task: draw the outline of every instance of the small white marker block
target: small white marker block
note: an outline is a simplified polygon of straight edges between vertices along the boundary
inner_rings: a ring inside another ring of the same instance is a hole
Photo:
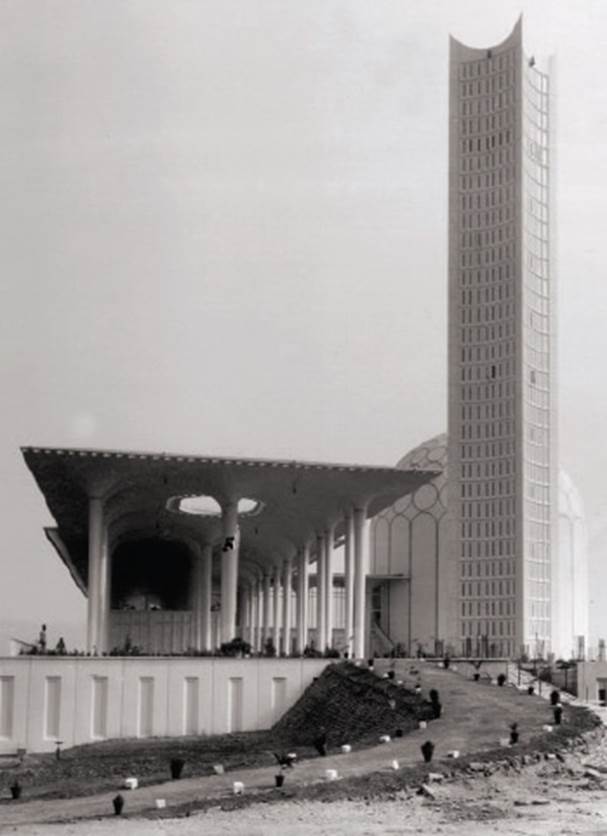
[[[125,789],[134,790],[138,788],[138,779],[135,777],[127,777],[124,781],[123,786]]]
[[[458,669],[457,665],[451,665],[451,669],[454,671],[457,671]]]
[[[345,744],[341,746],[341,752],[344,754],[349,754],[351,751],[351,745],[347,744]]]
[[[425,721],[419,721],[418,726],[419,729],[423,729],[422,730],[427,728],[427,722]]]
[[[399,686],[401,686],[403,685],[403,681],[402,679],[398,679],[396,684]]]
[[[380,742],[383,743],[388,743],[391,741],[391,737],[388,735],[381,735],[379,739]]]
[[[499,742],[500,747],[507,747],[511,744],[509,738],[501,738],[500,737]]]
[[[542,727],[544,731],[548,732],[552,732],[553,730],[553,729],[552,725],[546,724]]]
[[[244,786],[243,782],[237,781],[233,783],[233,791],[234,795],[242,795],[244,792]]]
[[[447,753],[447,757],[450,758],[455,759],[459,758],[460,753],[459,750],[452,750]]]
[[[395,771],[400,769],[400,766],[398,760],[394,759],[396,760],[392,760],[391,765],[392,769],[395,770]]]
[[[328,781],[332,781],[337,780],[338,776],[338,771],[335,769],[326,769],[325,772],[325,776]]]
[[[287,757],[293,761],[297,759],[297,753],[292,752],[287,754]]]
[[[219,775],[223,775],[225,770],[224,771],[224,766],[221,764],[215,764],[213,767],[215,774]]]
[[[389,678],[388,673],[384,673],[382,676],[382,679],[387,679]]]
[[[166,808],[166,800],[164,799],[160,799],[160,798],[155,800],[155,805],[157,809],[162,809]]]

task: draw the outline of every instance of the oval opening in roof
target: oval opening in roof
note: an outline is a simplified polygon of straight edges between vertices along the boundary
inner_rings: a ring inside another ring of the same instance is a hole
[[[207,495],[193,495],[195,496],[173,497],[166,506],[171,510],[186,514],[208,516],[221,516],[221,507],[215,498]],[[256,500],[248,498],[241,498],[238,503],[238,512],[239,516],[252,516],[260,512],[262,508],[262,504]]]

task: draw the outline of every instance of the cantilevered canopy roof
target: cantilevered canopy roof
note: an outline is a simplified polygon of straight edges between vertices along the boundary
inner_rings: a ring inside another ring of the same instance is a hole
[[[185,497],[208,496],[222,502],[248,498],[259,503],[254,512],[240,517],[241,545],[241,572],[260,572],[291,555],[317,532],[322,532],[333,522],[339,524],[346,510],[366,503],[369,518],[438,474],[433,471],[356,465],[116,451],[24,447],[22,453],[58,526],[46,530],[47,535],[68,567],[77,584],[86,592],[88,578],[88,504],[90,496],[103,497],[110,549],[129,539],[163,538],[192,543],[220,545],[221,525],[219,517],[184,513],[179,510],[180,501]]]

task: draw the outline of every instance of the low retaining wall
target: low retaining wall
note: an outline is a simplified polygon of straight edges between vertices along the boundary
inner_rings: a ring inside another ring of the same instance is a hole
[[[21,747],[34,752],[54,750],[58,740],[66,747],[112,738],[176,736],[225,733],[269,728],[288,710],[310,683],[331,661],[323,659],[256,659],[137,657],[14,657],[0,659],[0,753],[13,753]]]

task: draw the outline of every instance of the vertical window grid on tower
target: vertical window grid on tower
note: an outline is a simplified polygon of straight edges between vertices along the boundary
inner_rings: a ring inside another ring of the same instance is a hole
[[[461,465],[460,529],[460,622],[462,639],[475,654],[511,655],[514,650],[516,607],[516,527],[515,480],[516,474],[515,391],[517,244],[515,112],[516,67],[520,52],[514,48],[495,57],[463,63],[459,69],[458,151],[459,221],[457,256],[459,294],[460,374],[459,457]]]
[[[523,470],[525,511],[524,522],[525,621],[527,642],[533,655],[543,655],[550,645],[551,555],[551,417],[551,391],[550,345],[551,333],[549,235],[548,231],[549,213],[549,78],[534,67],[526,66],[523,79],[523,182],[525,196],[523,210],[523,363],[524,376],[523,397]]]

